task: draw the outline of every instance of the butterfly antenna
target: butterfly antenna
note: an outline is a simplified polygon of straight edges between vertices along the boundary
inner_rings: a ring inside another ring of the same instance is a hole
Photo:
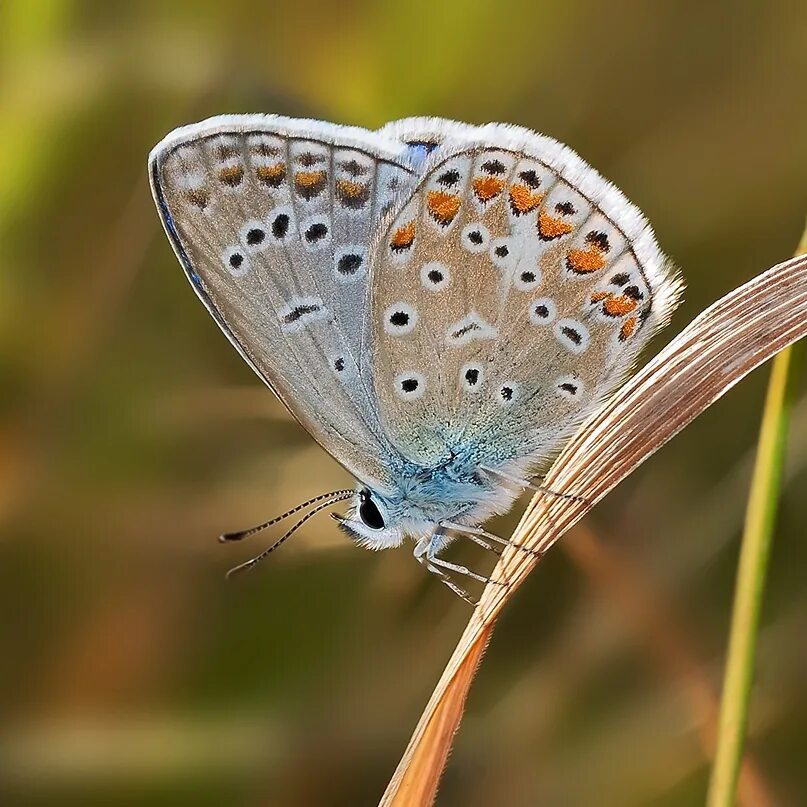
[[[317,504],[323,500],[332,498],[336,501],[340,501],[352,495],[354,491],[348,490],[339,490],[320,495],[300,504],[283,514],[273,518],[266,522],[243,530],[225,533],[219,536],[219,541],[223,543],[229,542],[240,541],[265,529],[312,505]]]
[[[245,571],[253,567],[263,560],[290,537],[311,518],[322,510],[338,502],[349,498],[355,493],[352,490],[346,491],[337,492],[340,494],[331,499],[320,504],[307,513],[300,519],[272,545],[256,556],[249,560],[229,570],[226,576],[228,579],[235,574]]]

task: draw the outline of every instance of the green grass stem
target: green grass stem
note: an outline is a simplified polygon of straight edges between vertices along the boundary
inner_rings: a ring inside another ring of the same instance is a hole
[[[750,695],[754,677],[758,629],[779,498],[789,422],[796,389],[794,367],[804,345],[797,344],[785,349],[774,358],[764,407],[757,452],[745,519],[738,569],[718,730],[717,748],[710,781],[707,802],[708,807],[730,807],[734,805],[747,727]],[[795,254],[807,253],[807,227]]]

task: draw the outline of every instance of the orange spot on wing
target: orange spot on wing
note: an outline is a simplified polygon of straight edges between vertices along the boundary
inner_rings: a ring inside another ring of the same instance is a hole
[[[631,337],[635,332],[637,324],[637,317],[629,317],[623,324],[620,330],[620,340],[623,341]]]
[[[626,295],[620,295],[618,296],[611,296],[604,301],[603,308],[604,312],[609,316],[620,317],[632,312],[637,307],[637,301]]]
[[[225,167],[219,170],[218,176],[220,181],[226,184],[234,187],[240,184],[243,178],[244,170],[241,165],[234,165]]]
[[[352,199],[359,198],[367,188],[364,184],[344,179],[340,179],[337,183],[338,191],[345,197]]]
[[[302,188],[311,188],[325,182],[326,178],[326,172],[323,170],[318,170],[314,171],[300,171],[295,174],[295,184]]]
[[[285,163],[279,162],[272,165],[260,165],[256,167],[256,175],[258,179],[265,183],[276,187],[282,183],[285,178],[286,170]]]
[[[459,210],[461,201],[459,195],[440,191],[430,191],[427,196],[427,208],[434,219],[445,227],[452,222]]]
[[[515,215],[523,215],[528,213],[537,208],[540,204],[544,197],[544,193],[533,192],[527,185],[521,184],[516,184],[511,187],[509,194],[511,207]]]
[[[552,240],[568,234],[573,231],[574,225],[565,221],[560,218],[553,217],[547,214],[545,210],[540,210],[538,218],[538,231],[539,237],[543,240]]]
[[[188,190],[185,193],[185,197],[189,202],[202,210],[206,208],[210,200],[210,192],[203,188],[198,188],[194,189]]]
[[[369,198],[369,184],[354,181],[345,179],[339,179],[336,184],[336,189],[337,195],[341,203],[345,206],[352,209],[357,210],[363,207],[367,202]]]
[[[603,268],[606,262],[602,251],[597,247],[593,246],[588,250],[575,249],[570,251],[567,257],[567,265],[570,270],[578,274],[586,274],[597,271]]]
[[[591,303],[597,303],[609,297],[610,293],[606,291],[599,291],[592,294],[591,299]]]
[[[413,244],[416,232],[416,223],[413,221],[400,227],[394,232],[390,241],[390,246],[392,250],[399,251],[410,248]]]
[[[492,176],[477,176],[472,181],[472,186],[476,195],[480,201],[486,202],[494,198],[502,192],[504,185],[504,181],[499,178]]]

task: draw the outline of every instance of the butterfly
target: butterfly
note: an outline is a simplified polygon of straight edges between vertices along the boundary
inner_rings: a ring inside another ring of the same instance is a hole
[[[440,556],[453,537],[464,535],[492,550],[506,541],[481,527],[490,516],[506,512],[538,471],[625,377],[648,338],[670,319],[682,286],[642,213],[570,149],[548,137],[508,124],[471,125],[435,118],[408,118],[373,130],[273,115],[224,115],[173,131],[152,150],[149,161],[150,184],[166,233],[194,290],[238,352],[299,422],[357,481],[356,488],[325,494],[262,526],[224,537],[240,538],[310,506],[314,506],[278,543],[320,509],[350,499],[349,513],[336,517],[343,531],[370,550],[397,547],[411,536],[416,558],[461,596],[468,597],[449,572],[485,578]]]

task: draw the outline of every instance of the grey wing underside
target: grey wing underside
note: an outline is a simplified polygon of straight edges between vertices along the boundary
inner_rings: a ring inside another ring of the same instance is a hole
[[[379,424],[370,363],[371,334],[368,304],[371,244],[380,220],[410,194],[416,179],[397,142],[364,130],[273,116],[248,115],[216,118],[173,132],[152,151],[149,164],[152,189],[166,232],[196,293],[240,354],[314,438],[353,474],[367,482],[387,483],[382,458],[390,448]]]

